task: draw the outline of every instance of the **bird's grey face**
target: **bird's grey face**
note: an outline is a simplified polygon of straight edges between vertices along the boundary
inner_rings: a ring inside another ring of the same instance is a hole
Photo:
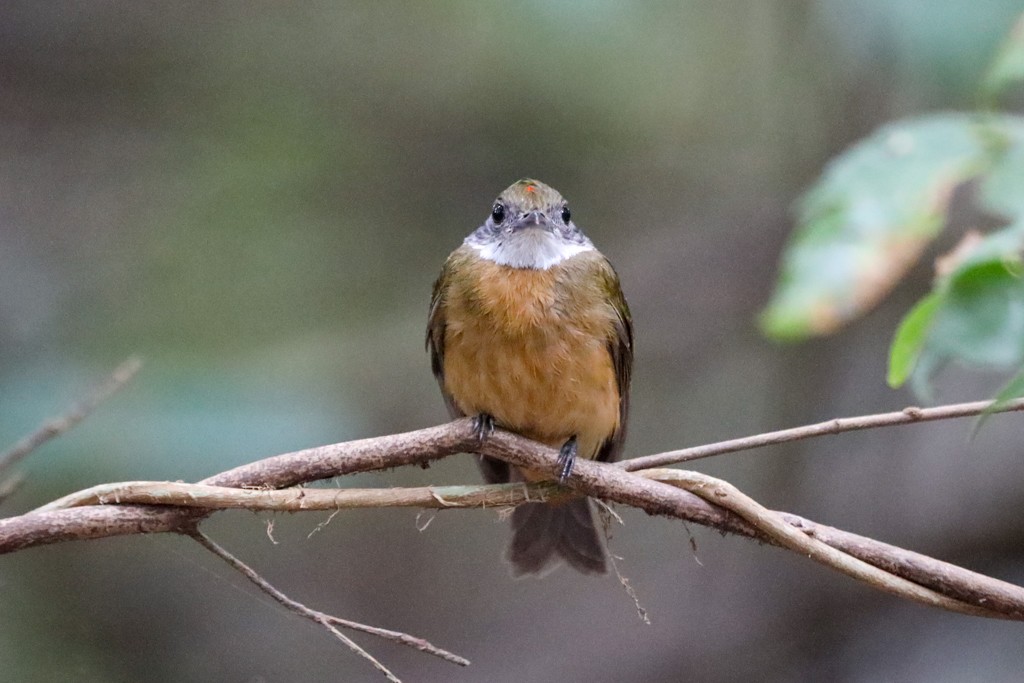
[[[484,258],[509,267],[545,270],[577,254],[594,249],[588,238],[575,226],[567,203],[557,191],[542,183],[532,180],[521,180],[506,189],[494,202],[490,215],[484,223],[465,240],[466,244],[472,247]]]

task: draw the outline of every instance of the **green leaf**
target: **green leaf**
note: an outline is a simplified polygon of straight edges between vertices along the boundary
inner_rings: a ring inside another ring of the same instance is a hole
[[[1000,391],[996,396],[994,404],[987,412],[1002,407],[1010,401],[1024,396],[1024,369],[1021,369]]]
[[[943,227],[950,196],[957,185],[977,175],[987,163],[988,147],[976,131],[975,119],[966,114],[946,113],[898,122],[886,126],[837,157],[798,204],[798,227],[783,256],[779,283],[759,322],[767,335],[783,340],[830,333],[867,310],[880,300],[918,259],[924,247]]]
[[[890,384],[895,379],[905,379],[912,371],[916,390],[926,387],[931,375],[950,360],[978,367],[1015,367],[1024,363],[1024,281],[1021,277],[1021,251],[1024,246],[1024,225],[1013,225],[980,239],[967,239],[946,259],[955,259],[948,272],[938,279],[934,291],[909,314],[897,333],[890,358]],[[924,339],[915,335],[914,325],[924,328]],[[908,350],[897,359],[897,346]],[[926,302],[934,309],[921,311]]]
[[[976,421],[972,429],[972,437],[980,430],[990,416],[997,410],[1001,408],[1011,401],[1024,395],[1024,369],[1021,369],[1007,382],[999,392],[990,406],[983,411]]]
[[[1007,38],[1002,45],[984,77],[981,88],[983,97],[991,103],[995,101],[1007,88],[1017,82],[1024,80],[1024,14],[1022,14],[1015,24]]]
[[[955,359],[973,366],[988,367],[1003,367],[1024,363],[1024,282],[1012,273],[1002,261],[994,261],[975,265],[957,277],[956,282],[945,295],[940,309],[936,312],[925,352],[944,358]]]
[[[911,374],[925,345],[932,321],[942,302],[940,294],[932,293],[920,300],[902,320],[893,339],[890,350],[887,382],[891,387],[896,388],[903,385]]]
[[[979,201],[987,210],[1007,218],[1024,217],[1024,117],[1002,116],[986,125],[986,130],[992,139],[993,153],[991,170],[986,174],[980,185],[979,192]]]

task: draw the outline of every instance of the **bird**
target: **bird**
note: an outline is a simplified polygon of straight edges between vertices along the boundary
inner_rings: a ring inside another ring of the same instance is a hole
[[[488,217],[449,255],[432,289],[426,338],[432,368],[451,417],[469,417],[481,440],[499,427],[559,449],[556,473],[520,469],[495,458],[476,456],[486,483],[566,481],[577,457],[607,462],[619,459],[626,435],[633,354],[633,321],[615,269],[575,223],[568,204],[559,192],[536,179],[521,179],[504,190],[491,205]],[[586,575],[607,572],[607,553],[588,497],[560,503],[523,503],[511,512],[512,538],[506,555],[514,576],[543,575],[563,562]]]

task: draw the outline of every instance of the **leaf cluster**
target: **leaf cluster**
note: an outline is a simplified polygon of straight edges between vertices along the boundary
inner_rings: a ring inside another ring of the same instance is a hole
[[[1024,19],[1022,15],[990,66],[980,88],[981,107],[977,111],[936,113],[890,123],[835,158],[797,204],[798,225],[783,255],[779,282],[760,320],[765,333],[779,340],[798,340],[831,333],[871,309],[893,289],[947,225],[951,199],[956,188],[970,181],[976,207],[1002,224],[991,232],[968,231],[953,250],[936,260],[932,289],[902,319],[890,348],[888,382],[895,388],[910,380],[919,394],[926,394],[929,379],[950,360],[974,367],[1015,369],[1017,374],[1000,395],[1003,399],[1024,394],[1024,279],[1021,275],[1024,244],[1024,117],[995,109],[1001,95],[1024,80]]]

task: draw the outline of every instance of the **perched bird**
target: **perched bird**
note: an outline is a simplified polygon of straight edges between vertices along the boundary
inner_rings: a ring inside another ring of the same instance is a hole
[[[448,258],[434,286],[428,319],[427,344],[435,374],[451,416],[471,416],[482,439],[496,425],[560,449],[557,478],[566,479],[576,457],[612,462],[619,456],[626,432],[633,340],[631,317],[615,269],[573,222],[570,209],[558,191],[536,180],[523,179],[508,187],[493,203],[489,216]],[[578,499],[563,504],[529,503],[516,507],[512,515],[513,537],[507,554],[516,575],[541,573],[561,559],[584,574],[606,572],[606,555],[601,537],[597,532],[589,499]],[[522,470],[480,455],[479,465],[488,483],[551,480],[555,473]]]

